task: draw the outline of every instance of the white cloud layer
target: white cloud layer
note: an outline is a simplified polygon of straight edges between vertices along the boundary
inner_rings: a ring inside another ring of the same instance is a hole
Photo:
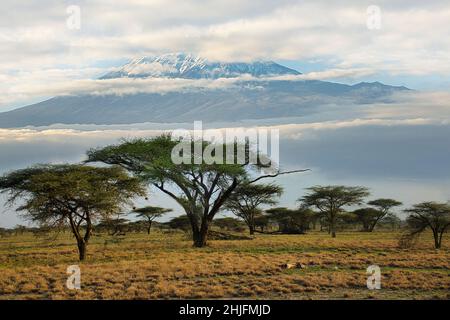
[[[0,99],[0,107],[5,106],[19,100],[26,101],[39,98],[66,95],[88,94],[99,95],[121,95],[141,93],[164,93],[178,91],[213,89],[223,89],[232,87],[241,81],[264,81],[270,78],[254,78],[250,76],[243,76],[234,78],[204,79],[136,78],[100,79],[86,79],[82,76],[98,72],[100,68],[89,68],[81,71],[73,70],[63,70],[53,69],[44,71],[30,72],[24,71],[14,75],[0,75],[0,86],[3,90]],[[298,75],[271,77],[270,80],[289,80],[293,81],[312,80],[324,80],[332,78],[349,76],[353,77],[372,73],[363,67],[355,69],[333,69],[321,72],[314,72]],[[149,71],[162,70],[160,65],[142,64],[132,71],[138,73]]]
[[[17,142],[24,141],[29,142],[45,140],[50,141],[67,141],[71,139],[96,140],[97,139],[118,139],[132,137],[148,137],[170,132],[176,129],[182,129],[175,127],[168,129],[151,129],[154,124],[148,124],[146,129],[144,124],[140,124],[141,129],[134,129],[132,125],[121,125],[122,129],[116,128],[106,129],[108,125],[102,126],[104,129],[96,129],[97,126],[93,126],[91,130],[85,130],[77,129],[44,127],[38,128],[0,129],[0,141]],[[354,119],[342,121],[330,121],[295,124],[284,124],[265,126],[248,126],[242,127],[238,126],[226,127],[222,127],[211,129],[205,129],[203,134],[210,136],[226,130],[236,130],[236,132],[244,132],[249,129],[253,128],[265,130],[278,129],[283,139],[301,139],[305,133],[308,134],[318,131],[373,126],[384,127],[439,125],[448,125],[450,120],[441,120],[421,118],[414,118],[410,119]]]

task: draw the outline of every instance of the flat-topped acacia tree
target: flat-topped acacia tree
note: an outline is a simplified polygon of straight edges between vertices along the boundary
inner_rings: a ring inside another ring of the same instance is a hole
[[[24,212],[23,217],[39,225],[55,228],[69,225],[76,239],[79,253],[79,261],[85,260],[87,246],[92,233],[93,223],[100,218],[106,218],[120,211],[126,205],[130,204],[132,197],[145,195],[145,187],[139,179],[130,176],[124,169],[117,166],[107,167],[95,167],[80,165],[52,165],[40,165],[24,169],[17,170],[0,177],[0,189],[2,193],[8,194],[8,204],[13,205],[17,200],[21,200],[21,205],[15,209],[19,212]]]
[[[152,206],[145,206],[147,207],[137,208],[133,209],[133,212],[137,214],[137,217],[141,218],[141,221],[145,223],[147,226],[147,234],[150,234],[153,221],[157,218],[160,217],[166,213],[174,211],[171,209]]]
[[[219,153],[213,154],[216,150],[222,150],[222,161],[208,162],[202,156],[200,160],[194,152],[182,155],[190,160],[183,163],[174,163],[171,156],[179,144],[179,140],[172,139],[170,135],[162,135],[154,138],[142,138],[122,141],[122,143],[88,151],[88,162],[102,162],[108,164],[121,166],[148,183],[174,199],[184,210],[191,223],[194,247],[202,247],[206,245],[209,227],[214,217],[239,185],[246,183],[250,184],[267,177],[275,177],[281,174],[304,171],[300,170],[284,172],[276,170],[270,174],[261,174],[261,169],[269,166],[262,164],[264,155],[257,155],[257,162],[249,161],[250,157],[249,147],[245,146],[245,158],[243,162],[237,161],[228,161],[226,150],[227,144],[215,144],[204,141],[200,143],[202,153],[211,152],[211,155],[218,156]],[[186,142],[194,148],[199,145],[198,141]],[[236,153],[241,146],[234,142],[233,149]]]
[[[253,235],[255,231],[255,227],[257,219],[261,214],[260,205],[273,205],[277,204],[277,197],[281,196],[283,190],[280,186],[273,184],[241,184],[229,198],[226,202],[224,208],[231,211],[234,214],[242,219],[248,226],[250,235]]]
[[[402,205],[402,202],[393,199],[385,198],[379,198],[381,199],[376,199],[368,202],[367,204],[372,206],[376,208],[380,214],[377,217],[373,224],[370,228],[370,232],[372,232],[376,224],[380,221],[386,217],[391,214],[391,209]]]
[[[450,229],[450,203],[422,202],[414,205],[410,208],[403,211],[408,214],[407,221],[406,219],[410,232],[405,236],[410,237],[415,237],[427,229],[431,229],[434,239],[434,244],[436,249],[440,249],[441,247],[443,235]]]
[[[356,215],[358,220],[362,223],[363,227],[363,231],[368,232],[372,232],[377,224],[391,214],[390,210],[394,207],[402,205],[402,203],[398,201],[393,199],[388,199],[383,198],[370,201],[367,204],[372,206],[376,208],[370,208],[370,207],[358,209],[352,212]]]
[[[371,195],[366,187],[357,186],[353,187],[336,185],[338,186],[314,186],[306,189],[310,192],[298,200],[304,205],[308,207],[316,207],[322,214],[326,215],[329,225],[329,231],[334,239],[336,236],[336,226],[338,215],[343,212],[343,207],[361,204],[364,198]]]

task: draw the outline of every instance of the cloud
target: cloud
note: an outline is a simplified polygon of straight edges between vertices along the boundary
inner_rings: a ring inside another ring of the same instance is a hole
[[[92,94],[93,95],[123,95],[141,93],[165,93],[177,91],[199,90],[223,89],[233,87],[239,81],[246,80],[250,80],[251,77],[232,78],[211,80],[205,79],[200,79],[196,80],[179,78],[175,79],[163,78],[125,78],[100,80],[96,79],[72,79],[64,77],[59,71],[50,70],[48,73],[44,72],[40,73],[24,73],[20,76],[4,76],[6,86],[0,99],[0,106],[5,106],[15,101],[25,101],[40,98],[42,99],[55,96]],[[94,69],[89,71],[91,72],[98,70]]]
[[[180,124],[162,125],[157,129],[153,123],[140,123],[137,128],[135,124],[125,125],[104,125],[100,126],[92,125],[64,125],[71,128],[58,128],[58,124],[46,127],[32,128],[8,129],[0,129],[0,141],[38,141],[36,140],[62,141],[73,138],[80,139],[119,139],[125,137],[139,137],[152,136],[173,131],[180,128]],[[228,129],[238,132],[253,128],[267,130],[278,129],[284,138],[295,139],[301,138],[305,132],[311,132],[335,130],[349,128],[373,126],[384,127],[418,126],[433,125],[449,125],[449,120],[436,120],[430,119],[417,118],[413,119],[351,119],[344,121],[329,121],[305,123],[280,124],[266,125],[251,125],[250,122],[243,127],[242,124],[230,123],[221,125],[214,128],[204,128],[204,132],[210,134],[221,132]],[[182,125],[183,129],[192,130],[193,124],[186,124]]]
[[[334,69],[297,75],[278,76],[265,78],[256,78],[246,75],[234,78],[207,79],[157,78],[129,78],[107,79],[101,80],[84,78],[101,73],[101,68],[86,68],[81,70],[71,69],[67,70],[51,69],[32,72],[28,71],[7,75],[0,75],[0,86],[3,90],[0,100],[0,105],[5,107],[14,102],[64,95],[92,94],[97,95],[106,95],[110,94],[119,95],[142,93],[159,93],[163,94],[168,92],[194,90],[223,89],[231,88],[243,81],[265,81],[288,80],[292,81],[315,80],[323,80],[331,78],[348,77],[355,77],[370,74],[371,71],[363,68],[351,69]],[[158,63],[139,65],[130,70],[131,74],[141,74],[147,72],[160,72],[169,71],[165,67]]]
[[[387,104],[373,104],[364,109],[367,117],[376,118],[387,118],[410,117],[423,117],[444,119],[448,121],[450,118],[450,92],[415,92],[406,94],[399,94],[394,98],[395,102]]]

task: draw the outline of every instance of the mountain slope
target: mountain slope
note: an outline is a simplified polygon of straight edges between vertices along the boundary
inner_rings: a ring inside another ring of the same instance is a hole
[[[30,125],[37,126],[49,125],[54,123],[77,124],[119,124],[149,122],[190,122],[195,120],[212,121],[234,121],[246,119],[258,119],[297,116],[301,116],[316,112],[319,106],[330,104],[339,104],[343,106],[350,104],[362,104],[378,101],[390,101],[390,95],[394,92],[405,90],[400,87],[391,87],[382,91],[374,90],[375,94],[365,89],[363,95],[358,87],[319,81],[270,81],[252,88],[249,82],[246,87],[223,90],[216,90],[185,92],[172,92],[164,94],[146,93],[121,96],[111,95],[104,96],[92,95],[65,97],[58,97],[39,103],[0,114],[0,128],[19,127]],[[371,95],[377,96],[376,101]]]
[[[296,75],[301,73],[272,62],[232,63],[208,62],[204,59],[182,54],[172,54],[157,57],[134,60],[118,70],[106,75],[101,79],[157,77],[171,78],[204,79],[228,78],[249,75],[253,76],[255,80],[237,80],[232,87],[212,89],[195,89],[158,93],[142,93],[123,95],[94,95],[62,96],[0,114],[0,128],[7,128],[29,126],[43,126],[57,123],[70,124],[124,124],[148,122],[191,122],[195,120],[211,121],[236,121],[241,120],[301,116],[314,113],[323,105],[337,105],[364,104],[383,101],[388,102],[392,100],[392,94],[401,91],[410,90],[404,87],[387,86],[378,82],[349,85],[317,80],[271,80],[269,76],[284,75]],[[160,64],[158,71],[153,70],[155,60]]]

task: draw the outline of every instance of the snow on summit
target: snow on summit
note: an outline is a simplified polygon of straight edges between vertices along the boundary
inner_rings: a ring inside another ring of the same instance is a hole
[[[302,73],[297,71],[283,66],[272,61],[256,61],[248,63],[242,62],[212,62],[204,58],[190,54],[180,53],[171,53],[158,56],[146,56],[139,58],[133,60],[123,66],[118,71],[113,71],[105,75],[100,79],[108,79],[128,77],[133,78],[160,77],[174,78],[203,79],[231,78],[245,75],[249,75],[254,77],[288,75],[297,75]]]

